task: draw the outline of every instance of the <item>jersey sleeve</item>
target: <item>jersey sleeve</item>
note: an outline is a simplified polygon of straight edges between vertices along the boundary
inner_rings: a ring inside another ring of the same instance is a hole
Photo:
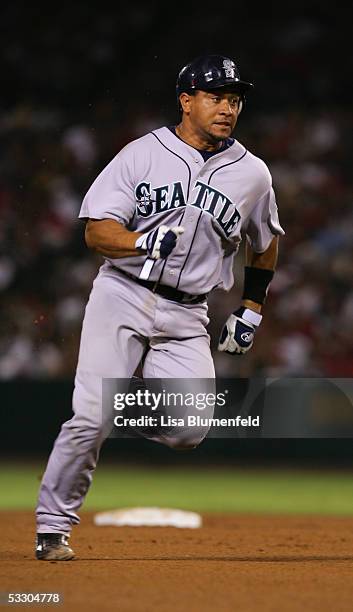
[[[112,219],[126,226],[134,215],[135,209],[135,203],[133,173],[134,161],[126,146],[103,170],[95,180],[84,197],[78,218],[107,219]]]
[[[247,238],[253,250],[258,253],[264,252],[269,246],[273,238],[278,235],[286,234],[280,224],[274,190],[271,186],[262,198],[257,202],[247,222],[246,233]]]

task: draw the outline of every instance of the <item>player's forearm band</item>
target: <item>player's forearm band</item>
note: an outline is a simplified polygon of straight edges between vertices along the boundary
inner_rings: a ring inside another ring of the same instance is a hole
[[[259,304],[263,304],[266,298],[269,285],[273,278],[274,274],[273,270],[257,268],[256,267],[246,266],[244,270],[244,286],[242,298],[244,300],[250,300]]]

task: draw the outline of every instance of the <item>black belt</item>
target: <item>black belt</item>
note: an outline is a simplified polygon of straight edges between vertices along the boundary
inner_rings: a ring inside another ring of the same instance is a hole
[[[193,295],[179,290],[172,287],[166,285],[162,285],[158,284],[158,281],[152,281],[141,279],[125,271],[120,268],[117,268],[119,272],[141,285],[155,293],[167,299],[181,303],[188,304],[195,304],[200,303],[205,301],[208,295],[208,294]]]

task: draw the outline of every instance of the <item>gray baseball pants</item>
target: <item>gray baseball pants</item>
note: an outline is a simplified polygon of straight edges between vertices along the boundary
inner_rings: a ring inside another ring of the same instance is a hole
[[[84,316],[73,397],[73,417],[62,426],[49,459],[41,484],[36,512],[38,533],[55,532],[68,534],[74,525],[79,523],[78,511],[82,504],[89,489],[101,446],[111,430],[112,418],[102,414],[102,378],[131,379],[144,354],[143,378],[214,379],[215,374],[206,327],[208,323],[207,304],[181,304],[165,299],[126,277],[106,263],[101,268],[94,282]],[[192,448],[201,442],[208,432],[208,427],[176,427],[148,438],[175,448]],[[213,411],[209,410],[204,416],[212,417]],[[189,391],[195,393],[195,385]]]

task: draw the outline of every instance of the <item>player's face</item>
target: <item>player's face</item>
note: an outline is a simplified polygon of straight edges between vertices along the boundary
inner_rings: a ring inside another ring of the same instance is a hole
[[[203,134],[213,141],[220,141],[230,136],[234,129],[236,124],[239,111],[240,95],[233,92],[225,92],[220,89],[211,92],[197,91],[194,96],[190,96],[190,112],[189,117],[193,126],[198,132]]]

